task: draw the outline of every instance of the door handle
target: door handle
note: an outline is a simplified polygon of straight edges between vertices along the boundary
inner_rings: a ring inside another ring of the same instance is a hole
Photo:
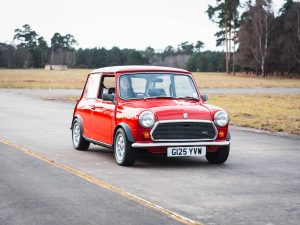
[[[95,110],[95,106],[94,105],[90,105],[90,108],[93,110]]]

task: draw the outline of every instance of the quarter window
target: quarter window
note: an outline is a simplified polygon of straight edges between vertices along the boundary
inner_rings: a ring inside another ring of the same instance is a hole
[[[99,87],[100,79],[100,75],[98,74],[91,74],[89,77],[88,82],[87,82],[84,94],[84,97],[94,99],[97,97]]]

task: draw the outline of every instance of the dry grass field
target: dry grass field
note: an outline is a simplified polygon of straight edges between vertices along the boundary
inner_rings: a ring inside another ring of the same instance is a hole
[[[253,77],[247,76],[243,74],[234,76],[221,73],[202,73],[198,72],[193,74],[199,87],[202,88],[261,88],[280,87],[293,88],[300,87],[300,79],[290,79],[278,77],[269,77],[265,78],[259,77]]]
[[[0,72],[0,88],[71,88],[82,88],[87,75],[92,70],[88,69],[72,69],[60,71],[50,71],[42,69],[29,69],[25,70],[19,69],[14,70],[2,69]],[[263,87],[300,87],[300,79],[269,78],[256,78],[244,76],[231,76],[221,73],[194,73],[198,85],[202,88],[240,88]]]
[[[0,88],[27,88],[31,89],[36,88],[50,88],[54,89],[56,88],[60,89],[69,88],[82,88],[86,79],[87,75],[91,70],[85,69],[71,69],[59,71],[53,71],[41,69],[29,69],[25,70],[19,69],[12,70],[6,69],[2,69],[0,72]]]
[[[217,105],[223,107],[230,113],[231,119],[231,124],[265,130],[284,132],[300,135],[300,94],[228,94],[224,95],[210,95],[208,103]],[[2,69],[0,72],[0,88],[49,88],[53,89],[76,88],[82,88],[87,75],[92,70],[86,69],[72,69],[61,71],[47,71],[43,69],[13,70]],[[195,77],[200,88],[240,88],[269,87],[300,87],[300,79],[272,78],[257,78],[246,76],[230,76],[220,73],[194,73]],[[62,99],[73,101],[79,96],[62,96]]]
[[[209,104],[213,104],[222,107],[228,111],[230,115],[231,124],[240,126],[247,127],[278,132],[284,132],[292,134],[300,135],[300,94],[228,94],[224,95],[210,95],[208,101]]]

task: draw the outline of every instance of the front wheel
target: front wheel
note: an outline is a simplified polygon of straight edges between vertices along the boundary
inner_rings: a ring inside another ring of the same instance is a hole
[[[125,133],[123,129],[121,128],[120,128],[116,131],[114,139],[114,153],[116,161],[119,165],[126,166],[132,166],[134,163],[136,159],[136,151],[135,149],[131,147],[131,143],[129,142]]]
[[[89,142],[83,137],[82,132],[80,127],[80,123],[78,118],[75,118],[72,125],[72,139],[73,145],[76,150],[87,150],[89,148],[90,142]]]
[[[206,159],[210,162],[208,163],[217,164],[221,164],[225,162],[228,158],[230,150],[230,145],[226,146],[220,147],[218,151],[214,152],[207,152],[206,155]]]

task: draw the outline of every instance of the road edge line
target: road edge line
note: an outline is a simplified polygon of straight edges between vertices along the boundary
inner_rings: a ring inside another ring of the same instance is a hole
[[[177,213],[162,207],[149,201],[132,194],[106,182],[98,178],[92,176],[88,174],[71,167],[55,161],[48,158],[44,155],[40,153],[34,151],[30,149],[16,144],[10,141],[0,137],[0,143],[4,144],[15,149],[45,162],[79,177],[93,184],[111,191],[122,196],[127,199],[138,204],[146,207],[165,215],[170,218],[179,222],[183,224],[190,225],[205,225],[197,221],[195,221],[184,216],[182,216]]]

